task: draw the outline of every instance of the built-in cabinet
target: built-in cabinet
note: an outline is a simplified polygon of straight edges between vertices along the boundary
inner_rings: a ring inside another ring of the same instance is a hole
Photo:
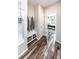
[[[35,26],[34,29],[29,31],[27,29],[27,41],[28,43],[33,40],[34,40],[35,37],[39,38],[44,35],[44,11],[43,7],[39,6],[41,5],[34,6],[29,3],[28,6],[28,15],[29,21],[26,21],[30,23],[28,24],[31,24],[31,17],[33,17],[34,24],[33,25]]]
[[[28,3],[27,16],[27,44],[34,40],[37,36],[36,23],[35,14],[34,10],[34,6],[29,3]]]

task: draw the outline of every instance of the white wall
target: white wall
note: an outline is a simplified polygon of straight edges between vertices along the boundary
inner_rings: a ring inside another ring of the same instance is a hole
[[[60,42],[61,42],[61,9],[60,11],[61,7],[60,2],[59,2],[55,4],[47,7],[46,9],[45,7],[45,35],[47,31],[46,28],[47,30],[47,22],[48,24],[47,16],[53,13],[56,13],[56,28],[57,32],[56,33],[56,40]]]
[[[35,29],[37,32],[37,36],[38,34],[38,6],[35,6],[34,12],[35,14],[34,13],[35,17]]]
[[[61,3],[58,3],[57,6],[57,37],[56,37],[59,42],[61,42]]]
[[[40,36],[44,35],[44,10],[42,6],[38,5],[35,7],[35,16],[36,22],[35,22],[36,24],[36,28],[38,37],[42,37]]]
[[[39,17],[38,23],[38,25],[39,29],[38,27],[39,31],[39,36],[42,37],[40,36],[44,35],[44,11],[43,7],[39,5],[38,8],[39,8],[38,12],[39,10],[38,19]]]
[[[29,17],[34,16],[34,6],[29,3],[28,4],[28,12],[27,12]]]

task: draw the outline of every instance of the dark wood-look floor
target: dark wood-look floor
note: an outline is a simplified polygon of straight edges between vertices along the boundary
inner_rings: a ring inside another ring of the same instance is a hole
[[[41,39],[40,37],[40,41],[39,39],[32,47],[31,45],[31,49],[34,45],[35,48],[36,45],[36,49],[27,57],[27,56],[23,58],[26,59],[43,59],[44,58],[44,54],[46,47],[47,43],[46,38],[44,35]],[[30,47],[30,46],[29,45],[29,47]],[[30,50],[30,49],[29,48],[29,50]]]
[[[52,50],[52,48],[55,48],[53,47],[53,44],[50,45],[50,47],[48,49],[47,40],[45,36],[44,36],[39,40],[36,39],[35,42],[33,41],[34,44],[33,45],[32,44],[28,44],[28,48],[29,48],[28,53],[22,58],[21,59],[56,59],[54,58],[55,55],[54,55],[54,51]],[[31,43],[32,43],[32,42]],[[35,49],[34,48],[35,48]],[[33,50],[34,49],[34,50]],[[30,52],[31,52],[31,53]],[[30,53],[30,54],[29,54]],[[56,55],[57,56],[57,55]],[[57,58],[58,58],[58,57]]]

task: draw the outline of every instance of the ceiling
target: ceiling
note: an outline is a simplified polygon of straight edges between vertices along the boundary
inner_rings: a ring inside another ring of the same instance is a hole
[[[44,7],[46,7],[55,3],[59,1],[60,0],[29,0],[27,1],[33,5],[35,5],[39,4]]]

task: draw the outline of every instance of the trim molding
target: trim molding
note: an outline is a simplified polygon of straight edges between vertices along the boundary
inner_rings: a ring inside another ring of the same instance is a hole
[[[26,53],[28,49],[24,50],[18,57],[18,59],[19,59]]]
[[[57,40],[55,41],[61,44],[61,42],[60,42]]]

